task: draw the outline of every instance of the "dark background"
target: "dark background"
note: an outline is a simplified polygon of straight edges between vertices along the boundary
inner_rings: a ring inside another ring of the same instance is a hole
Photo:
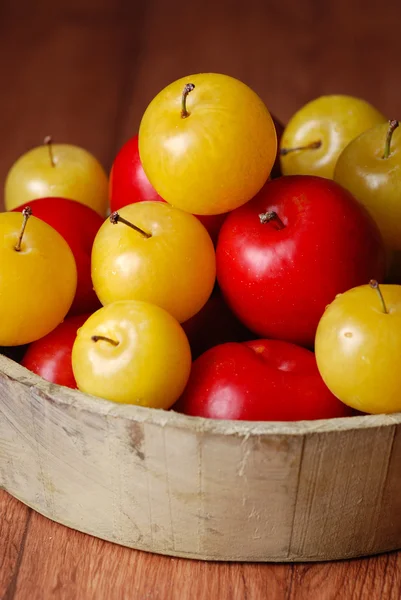
[[[401,118],[401,0],[383,2],[368,0],[221,0],[130,0],[40,0],[36,1],[0,0],[0,176],[2,183],[9,168],[21,153],[41,143],[45,135],[51,134],[55,141],[75,143],[89,149],[108,170],[120,145],[137,130],[145,106],[161,88],[178,77],[201,71],[223,72],[238,77],[255,89],[275,115],[285,122],[301,105],[322,94],[347,93],[362,97],[392,118]],[[401,596],[401,552],[366,559],[319,564],[291,565],[214,564],[160,557],[123,548],[70,530],[49,521],[0,490],[0,598],[10,600],[84,599],[108,600],[131,598],[135,600],[234,600],[271,598],[275,600],[398,600]]]
[[[0,177],[2,181],[11,165],[20,154],[41,142],[45,135],[51,134],[55,141],[74,143],[85,147],[96,155],[108,170],[120,145],[137,130],[141,116],[147,104],[162,87],[179,77],[202,71],[223,72],[240,78],[259,93],[273,113],[285,122],[302,104],[322,94],[345,93],[359,96],[371,102],[391,118],[400,117],[401,75],[401,1],[343,0],[216,0],[71,0],[67,1],[47,0],[1,0],[0,5]]]

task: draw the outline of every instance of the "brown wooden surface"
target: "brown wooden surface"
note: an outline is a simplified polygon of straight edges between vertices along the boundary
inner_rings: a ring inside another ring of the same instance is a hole
[[[255,88],[275,114],[284,121],[304,102],[321,94],[335,92],[356,94],[370,101],[391,117],[400,117],[401,73],[401,38],[398,34],[401,17],[401,2],[394,0],[379,3],[375,0],[233,0],[184,2],[176,0],[70,0],[66,2],[3,0],[0,4],[0,71],[3,83],[0,98],[0,177],[2,182],[13,161],[24,151],[40,142],[50,132],[56,140],[80,144],[93,151],[108,169],[119,146],[137,130],[140,116],[152,96],[169,81],[192,72],[214,70],[237,76]],[[363,560],[312,565],[241,565],[211,564],[149,555],[106,543],[54,524],[0,492],[0,598],[7,599],[157,599],[233,600],[246,598],[311,599],[401,598],[401,552]]]
[[[5,600],[16,599],[43,600],[48,598],[65,599],[94,599],[193,600],[237,600],[248,599],[309,600],[360,599],[365,598],[399,600],[401,592],[400,554],[396,553],[367,559],[307,565],[219,564],[156,556],[110,544],[60,526],[31,511],[2,491],[0,497],[0,597]]]

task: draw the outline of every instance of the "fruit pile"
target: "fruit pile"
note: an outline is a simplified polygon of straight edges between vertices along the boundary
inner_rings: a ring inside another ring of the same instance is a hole
[[[300,109],[284,128],[272,117],[262,100],[247,85],[227,75],[199,74],[173,82],[152,99],[141,120],[139,132],[121,147],[108,177],[92,154],[76,146],[53,143],[50,138],[18,159],[9,172],[5,186],[5,212],[0,214],[0,343],[2,353],[23,355],[22,364],[47,380],[111,401],[172,410],[209,418],[259,420],[301,420],[400,411],[401,286],[397,285],[401,261],[401,140],[397,121],[390,121],[367,102],[348,96],[327,96],[316,99]]]

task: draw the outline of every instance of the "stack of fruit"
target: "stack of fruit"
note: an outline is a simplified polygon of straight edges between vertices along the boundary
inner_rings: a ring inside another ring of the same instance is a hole
[[[0,214],[0,343],[4,352],[24,348],[23,364],[46,379],[112,401],[180,411],[187,414],[212,418],[262,420],[302,420],[401,410],[399,355],[401,348],[401,286],[396,285],[398,253],[401,249],[401,139],[397,126],[364,101],[347,96],[326,96],[311,102],[296,113],[284,129],[273,119],[262,100],[244,83],[220,74],[199,74],[173,82],[154,98],[143,115],[139,132],[120,149],[108,178],[95,157],[78,147],[52,143],[51,139],[21,157],[11,168],[5,184],[5,212]]]

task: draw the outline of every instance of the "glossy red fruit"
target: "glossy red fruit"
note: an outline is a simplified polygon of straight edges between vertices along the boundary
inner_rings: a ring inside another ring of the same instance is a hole
[[[352,410],[341,402],[328,390],[319,373],[314,354],[308,350],[290,343],[277,340],[257,340],[243,343],[229,343],[217,346],[207,351],[194,362],[188,384],[182,397],[172,409],[189,415],[220,419],[260,421],[288,421],[321,419],[347,416],[352,414]]]
[[[217,278],[226,301],[241,321],[259,336],[286,340],[308,347],[313,347],[316,328],[326,306],[340,293],[374,279],[383,282],[386,266],[384,245],[378,228],[365,209],[345,190],[333,181],[313,176],[287,176],[268,182],[254,199],[228,216],[220,232],[217,250]]]
[[[91,315],[87,314],[68,318],[49,334],[29,345],[21,364],[25,367],[48,381],[75,389],[77,387],[72,369],[71,358],[72,349],[76,336],[77,331]]]
[[[190,343],[193,361],[204,352],[216,345],[228,342],[238,342],[247,340],[251,340],[254,336],[233,314],[225,302],[219,289],[216,287],[209,299],[202,309],[190,319],[182,324],[184,330]]]
[[[138,135],[132,137],[122,146],[117,155],[112,166],[109,179],[109,195],[111,212],[117,211],[121,208],[129,204],[147,200],[154,201],[163,201],[149,181],[144,171],[140,160],[138,146]]]
[[[109,181],[109,188],[110,206],[111,212],[117,211],[126,205],[142,201],[164,201],[157,193],[149,181],[143,169],[140,159],[138,147],[138,137],[136,134],[124,144],[118,153],[112,166]],[[226,215],[207,215],[197,216],[208,231],[214,243],[216,243],[219,232]]]
[[[69,313],[71,315],[93,312],[101,306],[93,288],[91,277],[91,252],[94,238],[104,221],[102,217],[92,209],[87,206],[72,200],[56,197],[48,197],[34,200],[13,210],[22,211],[24,207],[30,205],[33,215],[49,224],[61,234],[70,246],[76,262],[78,274],[78,280],[76,294]]]

